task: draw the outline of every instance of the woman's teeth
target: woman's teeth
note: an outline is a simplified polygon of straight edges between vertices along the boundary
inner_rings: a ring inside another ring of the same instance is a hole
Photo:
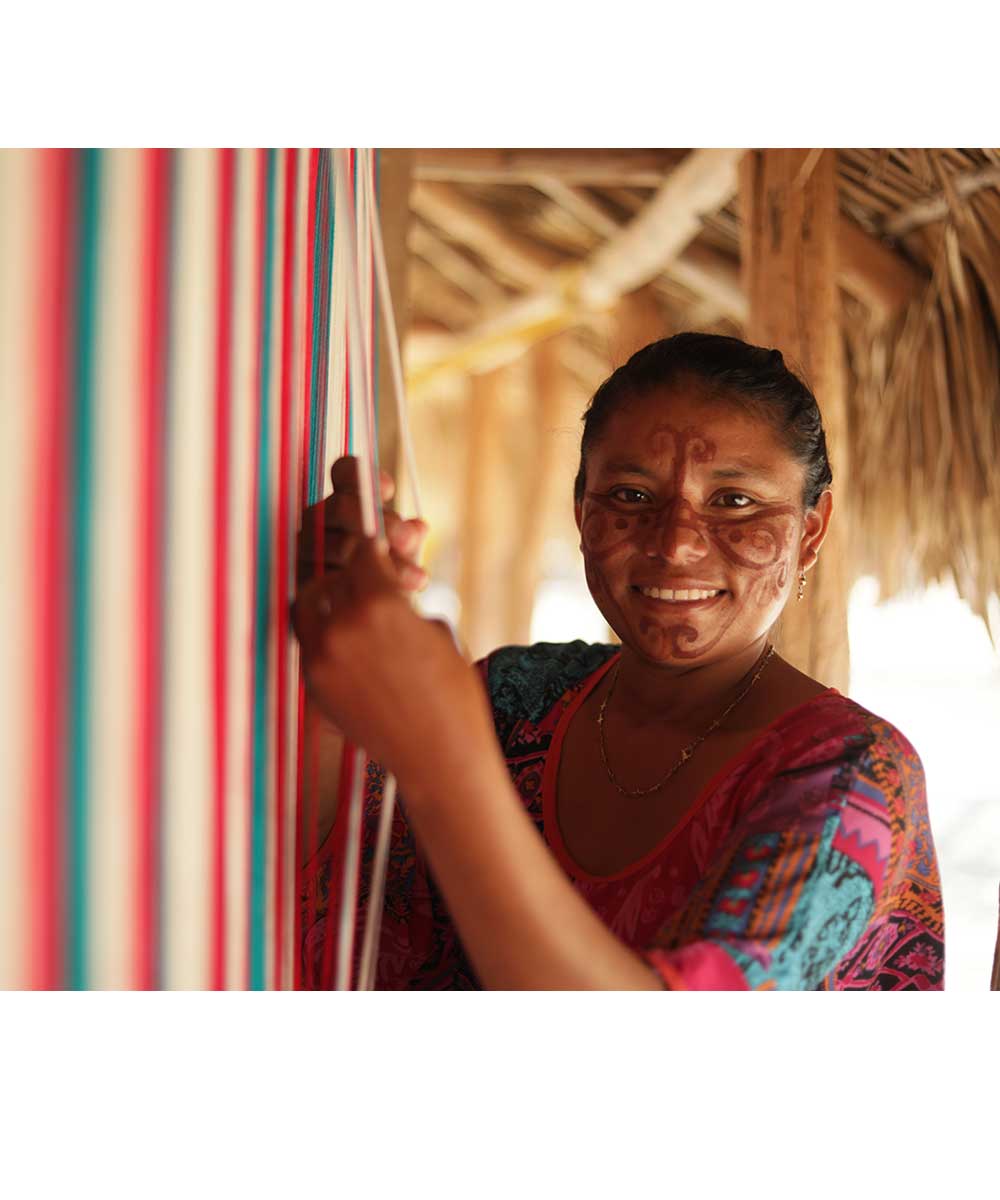
[[[678,590],[650,587],[639,589],[642,595],[658,600],[675,601],[693,601],[711,598],[719,594],[722,589],[712,590],[682,589]]]

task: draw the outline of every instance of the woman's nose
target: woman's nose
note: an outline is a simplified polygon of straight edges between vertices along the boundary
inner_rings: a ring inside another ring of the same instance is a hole
[[[654,517],[649,532],[645,549],[648,556],[662,558],[667,561],[685,565],[698,561],[708,552],[707,540],[689,505],[681,501],[668,505]]]

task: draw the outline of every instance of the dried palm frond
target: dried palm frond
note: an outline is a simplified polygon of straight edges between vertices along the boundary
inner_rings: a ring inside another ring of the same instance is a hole
[[[948,202],[949,217],[908,234],[906,250],[931,266],[932,275],[924,295],[893,326],[878,328],[859,306],[848,303],[844,328],[852,383],[850,399],[852,483],[857,569],[876,575],[886,596],[950,576],[971,608],[986,624],[996,647],[998,630],[991,627],[990,598],[1000,595],[1000,199],[992,190],[962,200],[941,160],[934,159],[940,187]]]

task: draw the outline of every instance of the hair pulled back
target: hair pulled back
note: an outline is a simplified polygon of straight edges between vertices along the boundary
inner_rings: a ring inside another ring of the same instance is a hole
[[[581,500],[585,490],[587,453],[599,440],[612,414],[628,401],[664,387],[693,381],[703,386],[705,398],[730,401],[771,424],[793,458],[805,468],[803,506],[813,508],[823,490],[833,482],[820,411],[811,390],[785,365],[781,352],[754,346],[736,338],[713,334],[686,332],[654,342],[637,352],[597,389],[584,414],[580,464],[575,483],[575,499]]]

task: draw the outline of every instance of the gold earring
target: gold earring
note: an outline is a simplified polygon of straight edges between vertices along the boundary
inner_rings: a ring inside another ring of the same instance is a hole
[[[797,600],[801,601],[803,597],[806,584],[806,575],[804,570],[801,570],[799,574],[799,582],[797,596]]]

